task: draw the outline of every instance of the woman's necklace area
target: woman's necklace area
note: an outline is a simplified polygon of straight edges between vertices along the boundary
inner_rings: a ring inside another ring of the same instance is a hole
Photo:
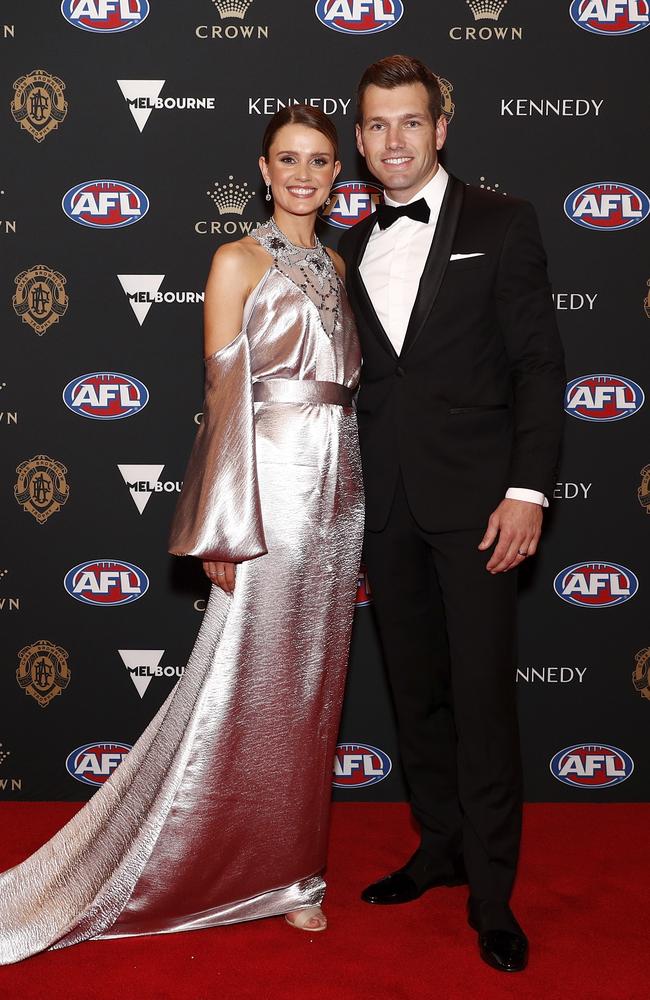
[[[298,268],[303,279],[294,281],[312,301],[318,310],[324,330],[330,337],[336,327],[340,316],[340,295],[338,275],[331,258],[316,235],[314,247],[305,247],[292,243],[271,217],[268,224],[270,231],[269,235],[260,241],[276,261],[280,261],[287,267]]]

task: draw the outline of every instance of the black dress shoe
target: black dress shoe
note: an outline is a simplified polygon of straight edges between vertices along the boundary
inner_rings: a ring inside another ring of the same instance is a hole
[[[468,883],[463,863],[460,859],[445,871],[439,864],[435,868],[433,862],[427,860],[423,862],[422,852],[417,852],[403,868],[371,884],[362,891],[361,898],[364,902],[387,905],[411,902],[417,899],[431,888],[442,886],[456,886]]]
[[[478,932],[478,939],[480,956],[487,964],[499,971],[508,972],[521,972],[527,967],[529,947],[527,938],[507,905],[482,904],[470,898],[468,909],[468,924]]]

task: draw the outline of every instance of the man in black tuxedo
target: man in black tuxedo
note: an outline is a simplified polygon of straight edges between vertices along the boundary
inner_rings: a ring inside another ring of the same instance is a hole
[[[478,932],[481,957],[499,970],[520,971],[527,963],[528,941],[508,906],[518,859],[521,818],[521,773],[515,686],[516,567],[536,552],[542,525],[542,510],[552,492],[563,420],[564,367],[543,249],[534,210],[528,202],[467,186],[444,171],[436,156],[447,136],[437,77],[418,60],[394,55],[370,66],[363,75],[358,92],[357,145],[372,173],[385,185],[385,205],[344,234],[340,247],[347,264],[348,291],[356,315],[364,356],[358,412],[366,497],[366,561],[397,715],[401,755],[411,795],[412,810],[421,827],[421,846],[404,867],[363,890],[364,901],[385,904],[411,901],[433,886],[470,883],[469,922]]]

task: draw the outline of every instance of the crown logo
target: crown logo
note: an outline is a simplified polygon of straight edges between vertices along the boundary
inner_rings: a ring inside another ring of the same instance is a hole
[[[254,0],[213,0],[221,19],[230,18],[236,18],[243,19]]]
[[[491,185],[487,182],[485,177],[481,175],[479,187],[482,189],[505,195],[508,193],[500,190],[500,186],[498,182]]]
[[[467,4],[472,12],[475,20],[492,20],[497,21],[504,8],[507,4],[508,0],[466,0]]]
[[[241,185],[233,183],[233,176],[229,175],[228,182],[220,185],[216,180],[214,190],[206,192],[213,201],[220,215],[229,214],[242,215],[246,206],[253,196],[253,192],[249,191],[247,181]]]
[[[5,761],[8,756],[10,756],[11,751],[6,751],[2,749],[3,744],[1,742],[0,745],[0,764],[1,764]]]

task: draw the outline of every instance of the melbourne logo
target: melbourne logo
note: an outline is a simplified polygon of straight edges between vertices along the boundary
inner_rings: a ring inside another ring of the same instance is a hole
[[[197,304],[204,302],[205,293],[197,291],[167,291],[163,292],[159,290],[165,275],[121,275],[117,276],[140,326],[142,326],[152,304],[156,303]]]
[[[358,788],[373,785],[385,779],[392,769],[392,762],[386,753],[375,747],[365,744],[343,743],[336,746],[334,765],[334,775],[333,786],[339,788]]]
[[[335,184],[332,188],[330,194],[330,203],[321,209],[320,216],[328,224],[340,229],[347,229],[369,216],[383,199],[383,192],[382,188],[373,183],[360,181],[343,181]]]
[[[70,381],[65,387],[62,394],[64,403],[72,412],[84,417],[97,420],[113,420],[125,418],[139,412],[147,405],[149,394],[147,387],[135,377],[126,374],[102,371],[82,375]]]
[[[36,265],[19,273],[15,278],[16,292],[12,300],[13,307],[16,314],[22,321],[30,325],[40,337],[67,312],[69,300],[65,290],[66,278],[60,273],[44,265]]]
[[[571,17],[575,24],[587,31],[604,35],[621,35],[634,33],[644,29],[650,24],[650,6],[647,0],[572,0],[569,10]]]
[[[213,97],[175,97],[171,96],[159,97],[166,80],[117,80],[118,84],[140,132],[143,130],[153,109],[177,110],[215,110],[217,100]]]
[[[63,95],[65,85],[62,80],[40,69],[19,78],[12,84],[15,91],[11,106],[11,113],[15,121],[33,137],[35,141],[40,142],[51,132],[57,129],[67,116],[68,106]]]
[[[24,647],[18,652],[19,664],[16,675],[19,687],[38,702],[41,707],[45,707],[58,695],[67,688],[70,680],[70,671],[68,665],[68,652],[62,647],[45,640],[40,641]]]
[[[605,744],[579,744],[564,749],[555,754],[550,763],[550,771],[556,779],[567,785],[589,788],[602,788],[621,783],[630,777],[634,769],[634,762],[626,752]]]
[[[574,564],[560,571],[555,578],[553,586],[557,595],[570,604],[588,608],[604,608],[619,605],[629,600],[638,592],[639,584],[636,575],[624,566],[610,562],[595,561]]]
[[[618,230],[630,228],[643,222],[650,213],[650,200],[645,192],[631,185],[610,181],[590,183],[574,190],[565,198],[564,211],[568,218],[576,224],[588,229],[601,230]]]
[[[122,605],[132,603],[142,597],[149,587],[148,577],[139,567],[126,562],[110,560],[92,560],[76,566],[69,570],[64,579],[64,586],[69,595],[82,603],[101,607]]]
[[[165,465],[140,465],[118,464],[118,468],[127,487],[138,511],[141,515],[153,493],[180,493],[182,485],[180,481],[159,481]]]
[[[149,0],[63,0],[61,7],[62,14],[69,23],[81,29],[97,33],[117,33],[137,27],[146,19],[150,9]]]
[[[132,748],[130,744],[119,742],[96,742],[86,744],[77,748],[70,753],[66,760],[66,769],[71,776],[81,782],[96,787],[104,783],[113,773]]]
[[[69,494],[69,486],[66,479],[67,470],[65,465],[44,455],[39,455],[22,463],[16,469],[18,476],[14,489],[16,501],[41,524],[45,523],[54,513],[58,512],[67,501]]]
[[[124,665],[139,695],[143,697],[153,677],[173,677],[177,679],[183,675],[185,667],[163,666],[159,665],[165,650],[130,650],[120,649],[118,651]]]
[[[149,208],[149,199],[143,191],[128,182],[104,179],[83,182],[69,189],[63,197],[62,202],[63,211],[71,220],[87,227],[101,229],[111,229],[122,228],[140,221],[146,214]]]
[[[361,566],[359,571],[357,583],[357,590],[355,603],[356,607],[365,607],[372,603],[372,594],[367,572],[365,566]]]
[[[642,389],[634,382],[626,377],[606,374],[591,374],[574,379],[568,383],[565,396],[565,411],[578,419],[594,422],[609,422],[624,419],[638,412],[643,405],[645,397]]]
[[[646,647],[638,651],[635,655],[635,668],[632,675],[633,686],[638,693],[645,699],[650,700],[650,647]]]
[[[342,33],[353,34],[374,34],[394,27],[402,17],[404,12],[404,5],[401,0],[318,0],[315,6],[315,13],[320,22],[327,27]]]

